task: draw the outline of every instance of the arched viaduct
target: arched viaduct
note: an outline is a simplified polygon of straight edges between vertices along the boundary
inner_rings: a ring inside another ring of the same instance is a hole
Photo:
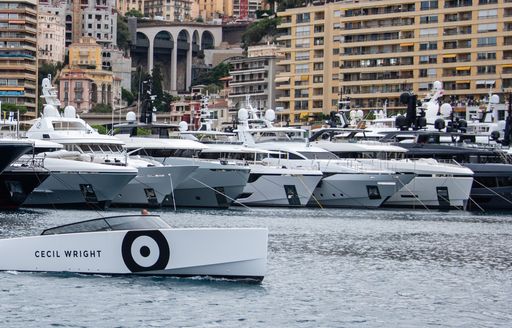
[[[163,85],[164,90],[171,92],[181,92],[189,89],[192,81],[192,70],[194,62],[200,58],[203,50],[208,49],[212,49],[219,46],[222,40],[222,25],[210,25],[198,23],[168,22],[154,22],[140,23],[139,20],[136,35],[136,41],[132,48],[131,52],[134,65],[146,67],[150,73],[153,69],[155,64],[159,64],[162,70],[162,74],[164,78]]]

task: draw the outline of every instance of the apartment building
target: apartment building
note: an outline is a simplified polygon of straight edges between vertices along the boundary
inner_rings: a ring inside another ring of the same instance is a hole
[[[37,1],[33,0],[24,0],[20,1],[0,1],[0,8],[0,100],[2,104],[8,103],[26,107],[27,111],[25,115],[28,118],[35,118],[37,114],[36,100],[37,94]]]
[[[276,82],[275,79],[277,71],[276,62],[279,56],[277,45],[261,45],[248,48],[248,56],[230,60],[231,67],[230,72],[231,79],[229,83],[230,87],[229,101],[233,109],[239,109],[247,106],[246,101],[248,96],[252,106],[258,109],[275,109],[276,90],[275,87]]]
[[[38,13],[38,33],[37,37],[38,49],[38,60],[51,63],[64,62],[65,56],[65,28],[64,21],[59,18],[59,16],[45,12]]]
[[[100,45],[107,46],[116,44],[117,30],[117,14],[115,10],[115,0],[85,0],[80,3],[80,13],[78,18],[81,23],[77,25],[80,29],[78,35],[91,37],[95,38]],[[65,40],[67,48],[73,41],[73,3],[69,1],[58,0],[54,1],[50,0],[39,0],[39,10],[40,14],[52,14],[65,24]]]
[[[256,11],[261,9],[261,0],[232,0],[232,15],[242,20],[251,20],[256,19]]]
[[[512,87],[512,0],[496,0],[378,1],[345,1],[292,9],[278,14],[282,17],[280,43],[286,58],[277,64],[284,67],[285,73],[279,74],[278,79],[291,78],[276,87],[285,92],[285,96],[276,100],[289,112],[292,121],[305,111],[312,115],[326,114],[337,107],[337,101],[341,95],[349,95],[353,106],[364,110],[380,108],[386,101],[390,110],[403,108],[398,99],[401,92],[412,91],[421,96],[427,93],[436,79],[443,82],[446,95],[458,102],[476,101],[487,96],[491,85],[495,93],[502,93]]]
[[[159,20],[174,21],[181,21],[190,20],[191,0],[144,0],[142,13],[147,17]]]
[[[81,37],[79,42],[73,43],[69,46],[69,65],[62,70],[59,79],[59,97],[64,106],[71,105],[75,107],[78,113],[87,112],[97,104],[113,105],[121,93],[121,84],[119,79],[115,78],[112,72],[108,70],[104,70],[102,66],[102,48],[93,37]]]

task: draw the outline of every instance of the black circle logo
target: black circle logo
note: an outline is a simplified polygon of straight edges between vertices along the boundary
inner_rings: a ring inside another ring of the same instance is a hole
[[[165,269],[169,261],[170,255],[170,251],[168,243],[164,235],[159,230],[152,230],[148,231],[130,231],[126,233],[122,243],[122,255],[124,263],[131,272],[139,272],[161,270]]]

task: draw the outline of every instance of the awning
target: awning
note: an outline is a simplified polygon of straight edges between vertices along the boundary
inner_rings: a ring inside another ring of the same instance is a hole
[[[459,71],[466,71],[471,69],[471,67],[469,66],[466,66],[462,67],[456,67],[456,70]]]
[[[301,81],[308,81],[309,79],[309,75],[302,75],[300,78]]]
[[[491,85],[495,84],[495,80],[477,80],[476,83],[478,85]]]
[[[503,68],[512,68],[512,64],[504,64],[506,65],[502,65]]]
[[[467,80],[463,80],[461,81],[456,81],[456,83],[461,84],[469,83],[472,81]]]
[[[289,82],[290,78],[291,77],[276,77],[275,80],[276,83],[285,82]]]
[[[403,47],[413,46],[415,44],[411,42],[412,43],[401,43],[400,46]]]
[[[458,55],[454,54],[447,54],[442,56],[444,58],[454,58]]]

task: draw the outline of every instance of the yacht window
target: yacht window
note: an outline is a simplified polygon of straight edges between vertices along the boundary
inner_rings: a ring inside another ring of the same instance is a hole
[[[91,151],[96,152],[100,152],[101,150],[100,146],[98,145],[92,144],[94,145],[90,145],[90,147]]]
[[[78,122],[55,121],[54,121],[52,123],[54,130],[85,130],[85,128],[82,123]]]
[[[338,159],[338,158],[335,154],[325,151],[327,152],[298,152],[301,154],[305,157],[309,159]]]
[[[508,176],[506,177],[497,177],[498,182],[498,186],[501,187],[507,187],[512,186],[512,177]]]
[[[132,216],[122,216],[101,218],[70,224],[48,229],[43,231],[42,235],[64,234],[71,233],[92,232],[116,230],[126,230],[149,229],[166,229],[170,226],[158,216],[152,215],[147,215],[143,216],[139,215],[134,215]]]
[[[473,188],[490,188],[497,187],[497,184],[496,177],[474,177]]]

